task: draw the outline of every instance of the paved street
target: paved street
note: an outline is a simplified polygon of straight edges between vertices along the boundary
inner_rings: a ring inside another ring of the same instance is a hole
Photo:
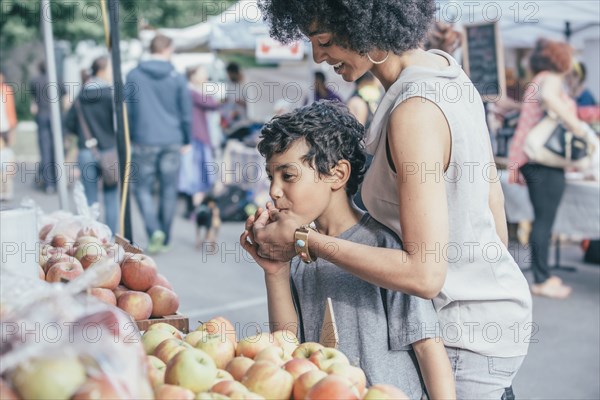
[[[558,272],[566,283],[573,286],[573,294],[567,301],[534,298],[534,321],[537,329],[531,339],[530,352],[514,383],[515,392],[518,398],[527,399],[600,399],[600,267],[582,263],[583,252],[575,245],[566,245],[562,254],[563,264],[577,266],[577,272]],[[261,270],[239,249],[238,238],[243,228],[241,223],[228,223],[223,225],[218,241],[218,248],[199,251],[194,248],[194,227],[192,223],[181,218],[179,212],[173,230],[174,237],[172,251],[155,257],[160,270],[172,282],[181,300],[180,312],[190,318],[191,329],[197,326],[199,322],[220,314],[235,322],[239,333],[244,336],[253,334],[258,329],[266,329],[267,317],[265,292]],[[58,209],[58,195],[46,195],[34,190],[32,181],[15,183],[17,199],[27,196],[31,197],[47,212]],[[134,205],[133,212],[134,238],[136,243],[144,247],[146,240],[139,214]],[[518,247],[512,252],[524,268],[528,252]]]

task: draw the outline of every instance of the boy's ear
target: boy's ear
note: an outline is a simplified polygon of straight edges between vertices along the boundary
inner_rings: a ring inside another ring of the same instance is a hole
[[[340,160],[331,170],[331,176],[327,179],[331,184],[332,190],[336,191],[340,189],[344,189],[348,180],[349,180],[351,172],[351,163],[347,160]]]

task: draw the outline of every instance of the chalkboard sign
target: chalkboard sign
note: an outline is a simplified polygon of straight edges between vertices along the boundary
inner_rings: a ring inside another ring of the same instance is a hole
[[[466,72],[484,100],[490,101],[497,100],[505,91],[505,81],[504,60],[500,37],[497,23],[484,23],[486,24],[468,25],[464,27],[464,48],[463,65]]]

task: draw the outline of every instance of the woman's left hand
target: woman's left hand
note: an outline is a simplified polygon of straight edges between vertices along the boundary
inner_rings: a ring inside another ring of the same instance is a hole
[[[290,216],[282,214],[271,203],[267,203],[267,210],[262,211],[255,219],[251,227],[253,242],[259,246],[258,253],[261,257],[278,261],[290,261],[296,254],[294,244],[294,235],[295,231],[301,224],[296,221]]]

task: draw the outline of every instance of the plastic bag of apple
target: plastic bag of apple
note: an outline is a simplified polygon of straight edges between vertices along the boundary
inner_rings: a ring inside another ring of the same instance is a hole
[[[5,314],[1,320],[2,339],[0,371],[0,399],[10,400],[15,399],[153,399],[153,393],[148,379],[146,359],[140,341],[139,331],[128,315],[115,307],[111,307],[85,294],[74,295],[85,282],[81,281],[66,285],[51,285],[38,280],[3,274],[2,279],[3,289],[10,285],[14,288],[12,293],[19,293],[19,287],[26,284],[37,289]]]
[[[149,375],[156,399],[293,399],[325,400],[344,399],[407,399],[406,395],[396,387],[384,384],[377,384],[368,388],[365,373],[358,367],[350,365],[349,360],[341,351],[312,342],[300,343],[292,332],[285,330],[258,334],[237,341],[234,327],[227,319],[220,317],[209,320],[185,336],[173,326],[162,323],[152,325],[143,335],[141,340],[150,366]]]
[[[81,227],[74,236],[64,234],[55,228],[46,226],[40,232],[41,247],[39,261],[40,266],[39,277],[49,282],[65,282],[70,281],[88,271],[93,271],[101,265],[110,270],[91,283],[89,293],[108,304],[115,305],[129,313],[136,321],[175,314],[179,306],[179,298],[164,275],[158,273],[157,265],[152,258],[142,254],[126,253],[121,245],[109,241],[97,233],[95,228]],[[45,231],[54,232],[54,236],[43,235]],[[67,223],[70,227],[75,226]]]

